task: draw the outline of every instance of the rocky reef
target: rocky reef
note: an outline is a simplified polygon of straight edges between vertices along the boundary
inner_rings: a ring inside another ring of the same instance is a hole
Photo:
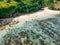
[[[55,18],[50,18],[42,20],[38,19],[33,19],[35,20],[28,21],[21,23],[19,23],[12,27],[8,29],[9,30],[5,32],[8,32],[1,38],[0,36],[0,45],[60,45],[60,19],[59,21],[60,18],[58,17],[53,17]],[[0,35],[1,35],[1,34],[0,33]]]

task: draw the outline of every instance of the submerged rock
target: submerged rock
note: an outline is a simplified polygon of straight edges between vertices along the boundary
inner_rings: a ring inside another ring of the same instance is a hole
[[[60,38],[59,40],[60,36],[60,19],[59,21],[60,18],[47,18],[49,19],[45,19],[43,20],[37,19],[29,21],[28,21],[21,23],[17,24],[9,29],[8,30],[6,34],[7,35],[5,35],[1,38],[0,39],[0,45],[60,45]]]

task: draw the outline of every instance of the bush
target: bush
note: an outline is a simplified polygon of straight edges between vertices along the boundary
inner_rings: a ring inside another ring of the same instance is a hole
[[[43,7],[47,6],[51,9],[58,9],[53,7],[55,5],[52,5],[60,0],[0,0],[0,17],[4,17],[9,16],[14,12],[25,13],[34,12],[39,10]],[[60,3],[59,2],[59,4],[60,4]],[[59,9],[60,9],[60,8],[59,7]]]
[[[2,1],[4,0],[0,0],[0,2]]]
[[[14,12],[17,7],[17,2],[13,1],[14,2],[6,3],[0,3],[0,17],[5,17],[9,16]]]
[[[53,4],[52,2],[49,6],[48,5],[49,9],[56,10],[60,10],[60,1],[56,0],[53,0]]]
[[[13,1],[19,2],[22,0],[15,0]]]
[[[52,3],[53,3],[53,0],[42,0],[42,5],[43,7],[48,6]]]
[[[41,9],[42,7],[46,7],[47,6],[52,9],[54,9],[53,5],[55,1],[56,2],[58,1],[56,0],[14,0],[20,3],[19,4],[18,6],[19,6],[17,10],[15,10],[21,13],[25,13],[28,12],[26,13],[30,12],[34,12]]]
[[[19,6],[17,10],[15,10],[21,13],[23,13],[34,12],[40,9],[41,9],[42,5],[41,4],[41,0],[20,0],[19,5],[17,6]],[[19,0],[16,1],[18,2]]]

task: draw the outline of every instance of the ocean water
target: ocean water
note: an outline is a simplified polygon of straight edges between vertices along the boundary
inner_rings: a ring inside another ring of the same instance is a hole
[[[40,19],[40,18],[28,21],[27,21],[20,23],[16,24],[15,26],[11,27],[5,31],[5,30],[0,32],[0,45],[25,45],[23,44],[30,45],[28,44],[32,45],[60,45],[60,16],[55,16],[57,17],[50,17],[42,19]],[[30,43],[31,41],[31,44]]]

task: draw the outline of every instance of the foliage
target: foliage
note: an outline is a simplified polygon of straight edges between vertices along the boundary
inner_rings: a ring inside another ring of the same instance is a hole
[[[60,5],[60,0],[0,0],[0,16],[5,16],[3,17],[8,16],[14,12],[25,13],[34,12],[39,10],[43,7],[46,7],[47,6],[51,9],[60,9],[60,8],[56,7],[54,7],[54,4],[58,2],[59,2],[58,5],[59,3]]]
[[[5,3],[0,3],[0,17],[6,17],[11,15],[15,10],[17,6],[17,2],[13,1],[9,3],[3,2]]]
[[[49,6],[48,5],[49,9],[56,10],[60,10],[60,1],[58,0],[54,0],[53,3],[52,2]]]
[[[20,0],[19,5],[17,6],[19,6],[17,10],[19,12],[23,13],[30,12],[34,12],[40,9],[41,9],[41,3],[39,1],[41,0]]]

